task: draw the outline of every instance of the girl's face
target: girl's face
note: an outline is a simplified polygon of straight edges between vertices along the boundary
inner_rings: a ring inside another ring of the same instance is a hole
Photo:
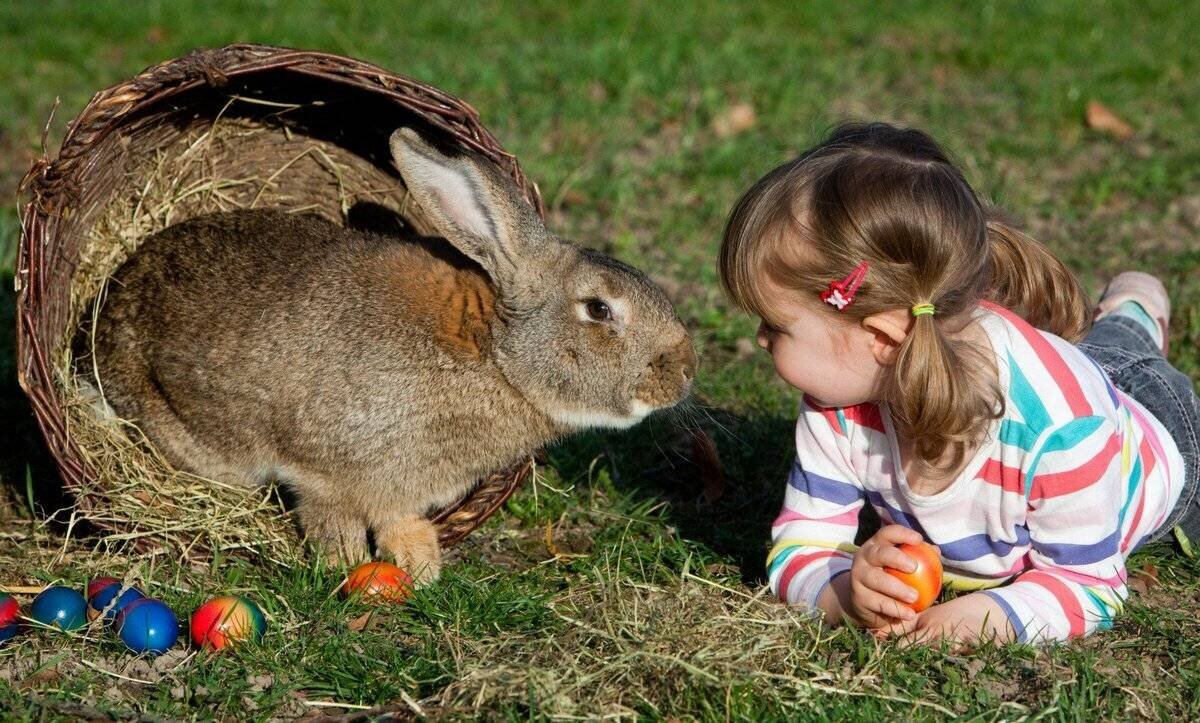
[[[810,303],[794,300],[795,293],[786,291],[770,282],[774,313],[784,321],[777,327],[764,321],[759,325],[757,344],[771,354],[777,374],[789,384],[809,396],[821,406],[844,407],[878,399],[878,384],[883,367],[878,363],[872,349],[876,334],[855,321],[837,319],[831,306],[827,310],[818,298]]]

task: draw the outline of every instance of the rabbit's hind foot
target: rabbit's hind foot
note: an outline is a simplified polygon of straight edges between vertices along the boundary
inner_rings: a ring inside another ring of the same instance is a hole
[[[301,499],[297,509],[306,542],[316,548],[327,564],[354,566],[369,559],[366,524],[360,518],[335,505],[311,497],[307,499]]]

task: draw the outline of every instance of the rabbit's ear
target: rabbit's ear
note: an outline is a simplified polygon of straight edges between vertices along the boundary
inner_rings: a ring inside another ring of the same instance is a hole
[[[463,253],[480,264],[499,287],[511,286],[537,255],[535,249],[549,241],[549,235],[542,222],[525,201],[513,182],[501,174],[494,165],[467,155],[450,157],[437,150],[411,128],[400,128],[391,135],[390,144],[393,160],[409,191],[440,233]]]

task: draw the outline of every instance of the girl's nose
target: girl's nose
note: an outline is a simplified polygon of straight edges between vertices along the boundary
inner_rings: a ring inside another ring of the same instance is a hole
[[[757,345],[766,350],[769,350],[770,342],[768,329],[765,321],[760,323],[756,335]]]

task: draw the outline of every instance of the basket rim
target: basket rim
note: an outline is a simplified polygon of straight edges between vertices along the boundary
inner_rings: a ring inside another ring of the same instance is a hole
[[[145,68],[140,73],[94,94],[81,112],[68,125],[57,154],[48,154],[43,135],[42,155],[34,160],[18,187],[22,228],[14,277],[17,294],[16,354],[18,382],[30,402],[34,416],[68,490],[80,493],[90,472],[67,428],[48,353],[64,341],[66,328],[51,328],[47,306],[46,259],[59,242],[56,232],[65,217],[74,212],[80,189],[94,169],[89,156],[92,147],[136,118],[179,95],[203,86],[220,89],[232,80],[281,70],[386,97],[468,149],[491,160],[512,177],[540,217],[545,215],[539,188],[525,176],[516,158],[501,147],[470,104],[435,87],[362,60],[328,52],[269,45],[239,43],[213,49],[199,49]],[[431,515],[443,546],[453,546],[495,512],[531,474],[534,463],[532,456],[485,477],[462,500]],[[75,504],[86,509],[91,501],[75,493]]]

